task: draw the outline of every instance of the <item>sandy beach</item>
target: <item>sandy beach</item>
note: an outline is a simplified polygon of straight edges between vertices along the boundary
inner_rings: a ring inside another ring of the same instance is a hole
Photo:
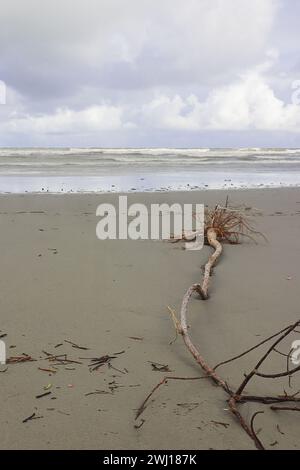
[[[185,289],[200,279],[201,269],[210,251],[208,246],[197,252],[183,250],[181,245],[161,241],[101,240],[96,239],[96,207],[102,202],[116,203],[118,194],[28,195],[0,195],[1,250],[0,303],[0,332],[6,344],[8,357],[29,354],[35,361],[8,365],[6,371],[0,374],[1,401],[0,414],[1,430],[0,449],[255,449],[253,443],[228,411],[225,393],[207,380],[170,381],[159,389],[140,418],[134,421],[136,410],[151,390],[165,375],[189,377],[201,376],[202,372],[186,349],[181,338],[169,345],[174,338],[174,328],[167,309],[168,304],[178,313]],[[237,354],[299,318],[300,240],[300,189],[256,189],[250,190],[149,193],[128,194],[129,202],[203,203],[212,207],[217,203],[224,203],[227,193],[231,204],[244,204],[259,230],[266,234],[269,242],[259,239],[257,244],[247,241],[237,246],[227,245],[213,275],[210,300],[204,303],[195,296],[188,310],[193,339],[211,365]],[[300,424],[296,413],[271,411],[268,406],[244,404],[241,410],[247,419],[257,410],[265,410],[256,420],[256,430],[267,448],[294,449],[299,447]],[[278,381],[255,379],[249,387],[249,393],[277,394],[298,392],[300,377],[294,376],[291,385],[286,377]],[[229,383],[238,385],[260,355],[260,350],[224,367],[219,371]],[[263,370],[284,370],[286,358],[274,353]],[[113,356],[109,363],[92,372],[89,358]],[[50,355],[67,355],[68,363],[49,361]],[[158,370],[164,364],[168,372]],[[33,419],[22,422],[34,414]]]

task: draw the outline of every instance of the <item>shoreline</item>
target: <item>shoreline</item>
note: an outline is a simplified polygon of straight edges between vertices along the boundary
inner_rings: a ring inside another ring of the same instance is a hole
[[[137,190],[119,191],[115,190],[107,191],[65,191],[67,192],[59,191],[34,191],[14,192],[0,191],[0,197],[5,196],[38,196],[42,195],[49,196],[55,195],[56,196],[69,196],[67,195],[76,196],[85,195],[90,196],[105,195],[142,194],[161,194],[172,193],[170,194],[182,193],[213,192],[225,191],[229,192],[234,191],[238,191],[245,192],[250,191],[273,190],[295,190],[300,189],[300,185],[296,185],[282,186],[284,185],[276,186],[273,185],[267,186],[260,185],[255,187],[228,187],[212,188],[204,187],[177,189],[149,189],[143,191]]]
[[[49,174],[17,174],[6,175],[0,174],[0,193],[7,193],[71,193],[103,193],[116,192],[189,191],[227,189],[244,189],[269,187],[269,188],[292,187],[300,187],[300,167],[286,169],[278,167],[272,170],[265,168],[232,170],[228,168],[220,172],[217,168],[192,170],[188,168],[184,169],[169,169],[165,173],[160,167],[135,171],[136,170],[121,172],[109,168],[102,174],[88,175],[84,169],[82,175],[62,174],[53,175]]]

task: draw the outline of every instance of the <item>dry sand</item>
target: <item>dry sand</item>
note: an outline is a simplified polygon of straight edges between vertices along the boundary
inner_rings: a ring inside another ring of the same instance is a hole
[[[0,411],[1,432],[0,449],[254,449],[253,444],[228,412],[224,393],[206,380],[170,382],[160,389],[142,416],[146,420],[140,429],[133,428],[135,411],[154,385],[162,379],[164,373],[152,370],[151,361],[168,365],[172,375],[191,377],[201,375],[201,371],[183,345],[180,338],[170,346],[174,333],[167,309],[167,304],[179,311],[182,296],[188,286],[198,280],[209,251],[208,246],[198,252],[183,251],[179,244],[149,241],[99,241],[94,233],[97,221],[95,211],[99,202],[116,202],[117,194],[104,195],[6,195],[0,197],[1,245],[0,307],[1,314],[0,334],[7,333],[6,342],[9,357],[27,353],[39,361],[8,366],[8,370],[0,375],[1,402]],[[258,229],[266,233],[270,242],[261,241],[258,245],[248,242],[238,246],[225,246],[224,253],[214,273],[210,301],[204,302],[196,298],[191,303],[189,317],[195,342],[212,365],[241,351],[300,317],[299,300],[300,248],[300,189],[230,191],[230,202],[259,208],[263,213],[254,217]],[[256,429],[261,428],[260,437],[267,448],[299,448],[300,423],[298,415],[288,412],[275,413],[265,407],[265,414],[257,416]],[[227,191],[204,191],[204,192],[129,194],[129,202],[197,202],[211,205],[224,201]],[[38,369],[52,367],[41,351],[58,354],[68,353],[68,358],[93,357],[125,351],[110,362],[125,374],[106,366],[90,373],[87,359],[80,364],[60,365],[54,375]],[[277,385],[271,380],[257,380],[250,383],[249,392],[267,394],[300,389],[300,379],[294,377],[291,390],[286,379]],[[254,354],[219,370],[231,384],[239,384],[258,356]],[[282,370],[286,358],[275,354],[264,370]],[[244,405],[241,410],[248,419],[254,410],[263,409],[260,405]],[[40,399],[35,398],[50,384],[52,393]],[[65,339],[87,347],[88,351],[75,349]],[[34,413],[42,418],[22,423],[24,419]],[[96,390],[110,393],[85,395]]]

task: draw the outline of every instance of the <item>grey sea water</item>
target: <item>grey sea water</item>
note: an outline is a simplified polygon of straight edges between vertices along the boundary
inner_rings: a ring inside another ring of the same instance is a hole
[[[0,192],[18,193],[31,192],[83,192],[181,190],[203,189],[273,187],[300,186],[300,149],[267,148],[216,149],[212,148],[184,149],[156,148],[130,149],[68,148],[0,148]]]

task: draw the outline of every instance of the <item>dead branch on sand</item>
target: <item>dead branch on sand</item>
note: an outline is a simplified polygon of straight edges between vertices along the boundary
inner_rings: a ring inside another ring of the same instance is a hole
[[[295,373],[300,370],[300,366],[290,370],[287,363],[287,371],[271,374],[262,373],[259,369],[274,351],[278,353],[277,346],[300,326],[300,320],[284,328],[260,342],[251,348],[232,358],[222,362],[213,367],[209,365],[193,342],[190,335],[187,320],[187,312],[188,304],[194,293],[199,293],[202,299],[206,300],[208,296],[209,279],[212,269],[222,252],[221,242],[238,243],[242,237],[246,236],[255,241],[255,236],[260,235],[265,239],[264,235],[254,230],[241,211],[228,208],[226,200],[226,207],[217,206],[211,211],[206,211],[205,224],[205,234],[208,244],[215,249],[206,264],[202,284],[196,283],[189,287],[183,297],[179,319],[177,319],[175,312],[169,308],[177,334],[181,335],[185,345],[205,374],[204,378],[210,379],[216,385],[222,388],[226,394],[230,411],[235,417],[242,428],[253,441],[257,449],[261,450],[265,448],[254,430],[254,420],[262,411],[254,413],[249,424],[239,410],[239,405],[249,402],[254,402],[262,404],[270,404],[288,402],[300,402],[300,398],[295,395],[288,395],[285,391],[284,395],[272,396],[252,396],[245,393],[246,388],[254,377],[269,378],[275,379],[286,376],[290,378]],[[237,388],[231,386],[215,371],[218,367],[238,359],[267,343],[274,340],[250,372],[245,375],[243,380]],[[188,380],[188,378],[172,377],[164,377],[151,391],[137,411],[136,419],[144,412],[150,399],[157,390],[170,379]],[[191,238],[187,238],[181,237],[188,242]],[[283,408],[271,407],[275,410]],[[289,358],[289,354],[282,354]]]

